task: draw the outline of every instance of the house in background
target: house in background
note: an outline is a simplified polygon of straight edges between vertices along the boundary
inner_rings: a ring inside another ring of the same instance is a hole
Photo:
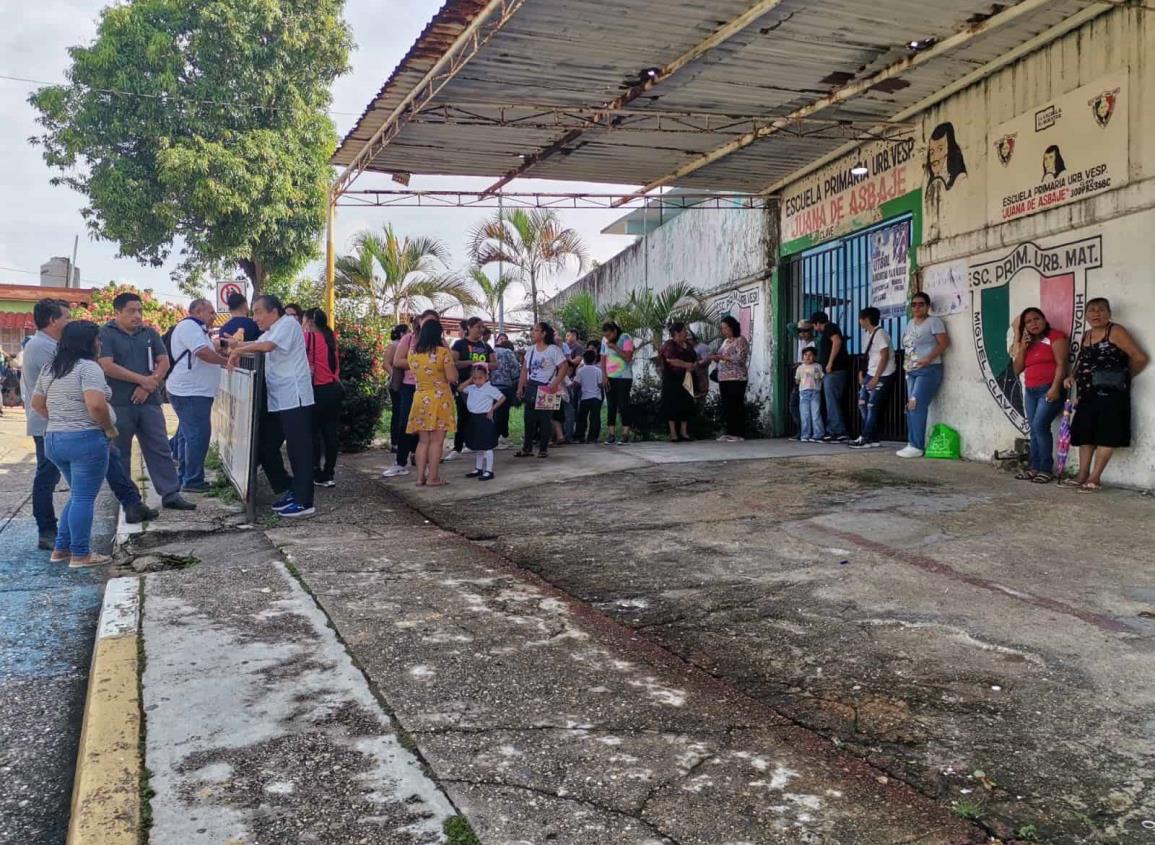
[[[37,301],[43,298],[57,298],[68,302],[71,306],[86,305],[90,304],[94,289],[67,287],[49,287],[37,285],[0,284],[0,348],[12,356],[18,351],[24,338],[36,332],[32,316],[33,307]]]

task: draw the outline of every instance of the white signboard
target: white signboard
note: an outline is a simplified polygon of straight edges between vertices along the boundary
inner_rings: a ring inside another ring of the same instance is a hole
[[[963,312],[969,307],[968,266],[966,259],[962,259],[926,267],[922,271],[922,290],[931,297],[931,313],[937,316],[947,316]]]
[[[883,220],[883,205],[915,190],[920,186],[921,151],[913,139],[897,139],[892,141],[867,143],[857,151],[803,179],[784,192],[782,199],[781,239],[785,244],[805,237],[814,244]],[[851,172],[860,167],[866,172]]]
[[[245,294],[245,286],[243,282],[239,281],[228,281],[226,282],[218,282],[216,286],[216,291],[215,308],[218,313],[226,313],[230,310],[227,303],[228,298],[235,293]]]
[[[905,310],[909,275],[910,221],[908,220],[897,224],[878,229],[870,234],[871,304],[887,315]]]
[[[212,436],[220,457],[223,468],[245,503],[249,504],[254,493],[250,488],[252,460],[256,446],[253,427],[256,416],[256,410],[258,377],[256,371],[239,366],[232,371],[222,367],[217,391],[212,411]]]
[[[997,224],[1074,202],[1125,185],[1128,179],[1127,75],[1121,72],[1062,95],[993,129],[990,138],[988,177],[988,214],[991,223]]]

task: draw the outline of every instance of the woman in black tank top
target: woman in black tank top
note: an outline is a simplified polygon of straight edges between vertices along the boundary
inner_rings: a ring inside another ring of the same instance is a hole
[[[1076,478],[1060,481],[1063,485],[1089,494],[1101,490],[1101,477],[1116,448],[1125,448],[1131,445],[1131,380],[1146,368],[1149,359],[1125,328],[1112,322],[1109,301],[1100,298],[1089,301],[1085,315],[1090,328],[1084,335],[1072,377],[1067,380],[1068,388],[1073,380],[1076,390],[1076,406],[1071,428],[1071,443],[1079,448],[1079,470]]]

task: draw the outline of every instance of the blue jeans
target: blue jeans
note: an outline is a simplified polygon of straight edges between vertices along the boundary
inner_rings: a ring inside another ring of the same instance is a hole
[[[939,364],[907,372],[907,382],[908,404],[907,408],[908,444],[922,451],[926,449],[926,432],[929,409],[943,381],[943,366]],[[914,409],[910,408],[909,401],[914,401]]]
[[[47,457],[44,436],[34,436],[37,461],[36,473],[34,478],[32,499],[33,511],[39,535],[55,534],[59,528],[54,508],[53,495],[61,476],[60,469]],[[110,452],[106,479],[110,488],[123,507],[129,507],[139,504],[142,500],[139,490],[131,479],[117,448],[113,443]]]
[[[212,397],[170,395],[170,401],[179,421],[177,458],[179,462],[178,474],[183,488],[195,488],[205,485],[204,465],[211,439]]]
[[[804,439],[821,439],[825,433],[821,411],[821,393],[818,389],[797,391],[799,407],[800,427],[800,436]]]
[[[823,389],[826,402],[827,434],[835,438],[845,437],[847,433],[842,411],[842,405],[850,374],[849,370],[827,373],[823,379]]]
[[[1025,388],[1025,399],[1027,415],[1030,425],[1030,451],[1029,468],[1048,475],[1054,472],[1054,446],[1052,430],[1052,424],[1062,410],[1063,403],[1061,399],[1051,402],[1046,399],[1046,395],[1050,388],[1050,385],[1036,388]]]
[[[868,386],[870,380],[869,376],[865,383],[860,386],[858,397],[858,407],[863,423],[861,434],[862,441],[874,442],[874,432],[877,424],[879,408],[890,387],[894,380],[895,375],[881,377],[877,387],[872,390]]]
[[[46,453],[67,480],[71,489],[69,500],[62,511],[54,547],[58,551],[68,551],[74,557],[89,556],[95,501],[108,470],[110,447],[109,438],[100,430],[89,430],[77,432],[49,432],[45,439]]]

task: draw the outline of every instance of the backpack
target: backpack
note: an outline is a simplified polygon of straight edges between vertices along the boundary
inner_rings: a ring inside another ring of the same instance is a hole
[[[169,369],[164,376],[166,382],[179,363],[183,360],[188,359],[187,369],[191,370],[193,365],[191,350],[187,349],[182,353],[180,357],[174,360],[172,352],[172,338],[176,328],[179,324],[187,320],[192,320],[200,325],[199,321],[192,317],[186,317],[168,329],[162,336],[162,340],[171,363]]]

